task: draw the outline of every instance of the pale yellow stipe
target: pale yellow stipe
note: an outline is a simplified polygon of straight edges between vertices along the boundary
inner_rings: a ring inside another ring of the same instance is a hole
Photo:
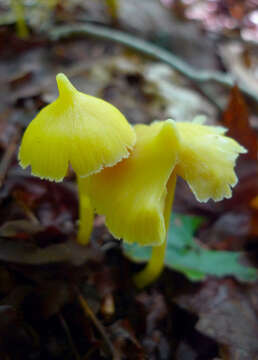
[[[93,228],[94,216],[94,210],[91,204],[90,198],[89,198],[87,190],[87,186],[86,184],[87,180],[82,180],[81,178],[77,177],[78,190],[79,210],[79,227],[77,236],[77,240],[81,245],[85,245],[89,243],[91,233]]]
[[[16,21],[17,33],[20,38],[27,38],[29,35],[29,31],[26,23],[24,9],[23,1],[21,0],[11,0],[11,7],[14,13],[15,13]]]
[[[97,174],[91,176],[90,185],[90,196],[94,207],[99,214],[105,215],[106,219],[106,223],[111,233],[117,238],[123,238],[126,242],[131,243],[136,242],[142,245],[160,245],[164,243],[166,235],[166,228],[163,214],[167,192],[167,182],[177,162],[177,158],[179,143],[177,130],[173,121],[169,120],[168,121],[152,123],[150,126],[144,125],[139,125],[135,126],[137,141],[134,149],[130,157],[124,160],[112,168],[107,168]],[[167,151],[172,146],[175,151]]]
[[[179,151],[178,156],[178,162],[173,172],[167,185],[168,192],[165,203],[164,216],[166,224],[166,232],[168,231],[169,219],[173,200],[176,181],[176,176],[180,175],[186,180],[199,201],[206,201],[210,199],[217,201],[231,197],[232,193],[231,188],[237,183],[237,179],[234,169],[236,159],[240,153],[245,153],[246,149],[241,146],[234,140],[224,135],[226,129],[219,127],[207,126],[203,125],[203,118],[199,117],[193,123],[185,123],[176,122],[176,128],[179,134],[180,144],[180,148],[174,149],[172,145],[168,151]],[[144,270],[135,276],[134,280],[136,285],[140,288],[144,287],[157,279],[163,268],[166,249],[165,241],[161,246],[154,246],[152,250],[152,256]]]
[[[151,258],[145,268],[140,272],[134,276],[134,280],[135,284],[138,288],[142,288],[148,285],[153,282],[158,278],[164,268],[165,252],[166,254],[167,237],[170,221],[171,212],[173,204],[175,190],[176,184],[176,175],[172,173],[169,180],[167,184],[167,194],[165,204],[164,213],[164,217],[166,230],[166,234],[165,241],[159,246],[153,246]]]
[[[182,176],[187,182],[198,201],[205,202],[211,199],[218,201],[232,196],[232,192],[231,187],[235,186],[237,182],[237,178],[234,169],[235,163],[237,158],[240,153],[245,153],[246,149],[240,145],[234,140],[224,135],[226,129],[221,127],[209,126],[203,125],[197,122],[177,122],[176,126],[180,136],[181,145],[178,164],[175,170],[177,174]]]
[[[57,74],[57,81],[59,92],[59,97],[52,103],[41,110],[34,120],[33,119],[27,128],[23,137],[19,153],[19,157],[20,165],[24,168],[31,165],[31,171],[33,175],[50,180],[58,181],[62,181],[67,171],[69,162],[78,176],[84,177],[99,171],[104,167],[114,165],[122,159],[128,157],[130,149],[132,149],[136,140],[136,136],[133,129],[119,110],[110,104],[98,98],[78,92],[64,74]]]

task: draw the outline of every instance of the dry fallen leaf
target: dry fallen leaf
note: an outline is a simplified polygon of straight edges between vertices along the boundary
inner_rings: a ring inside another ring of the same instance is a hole
[[[232,137],[239,142],[248,149],[248,156],[253,159],[257,159],[258,147],[258,140],[257,136],[250,126],[249,123],[249,112],[247,106],[243,97],[236,84],[232,89],[228,105],[222,117],[224,125],[229,129],[228,136]]]
[[[250,91],[257,95],[258,93],[258,78],[257,73],[258,65],[257,48],[250,49],[243,43],[235,41],[219,45],[219,52],[223,63],[227,70],[228,71],[233,74],[237,81],[239,81],[245,85]]]
[[[223,280],[217,280],[209,279],[193,294],[181,295],[175,301],[184,308],[198,315],[199,319],[196,325],[196,329],[202,333],[216,340],[218,343],[223,345],[223,351],[234,355],[234,357],[229,357],[229,359],[253,360],[258,359],[258,341],[257,343],[258,326],[257,285],[245,286],[240,285],[229,279]]]
[[[63,262],[67,262],[77,266],[82,265],[91,256],[92,252],[91,250],[78,244],[74,240],[70,240],[60,244],[56,244],[41,248],[25,242],[17,242],[10,240],[0,238],[0,246],[1,250],[0,255],[0,260],[4,262],[9,262],[18,264],[37,265],[50,264]]]

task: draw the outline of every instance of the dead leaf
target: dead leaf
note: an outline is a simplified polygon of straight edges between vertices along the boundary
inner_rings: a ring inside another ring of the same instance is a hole
[[[61,311],[62,307],[73,300],[72,288],[67,281],[61,281],[60,279],[56,280],[52,280],[48,280],[44,282],[41,279],[41,282],[31,297],[30,301],[33,303],[35,308],[37,308],[37,315],[40,319],[42,317],[46,319],[56,314]]]
[[[251,91],[258,96],[258,79],[257,75],[258,63],[257,50],[256,48],[252,51],[244,44],[240,42],[230,42],[219,46],[219,51],[223,62],[228,72],[232,73],[237,80],[244,84]]]
[[[164,325],[165,328],[168,327],[169,322],[168,309],[165,298],[162,293],[155,290],[154,289],[151,293],[143,292],[136,296],[137,305],[138,309],[137,313],[139,314],[137,319],[139,328],[140,334],[142,334],[142,343],[147,354],[147,359],[155,359],[156,357],[160,358],[169,359],[171,355],[171,348],[169,344],[169,340],[166,335],[161,329]]]
[[[135,335],[134,330],[128,320],[124,319],[125,320],[119,320],[117,321],[109,327],[111,334],[114,346],[119,354],[120,354],[121,358],[125,358],[129,360],[142,360],[146,359],[143,348],[137,339]]]
[[[228,105],[222,117],[224,125],[229,129],[227,134],[232,137],[236,140],[242,145],[246,147],[248,151],[248,156],[253,159],[257,159],[258,147],[258,140],[257,136],[250,126],[249,123],[249,112],[247,106],[243,97],[236,84],[232,89]]]
[[[14,221],[9,221],[3,224],[0,228],[0,237],[9,238],[29,238],[44,229],[39,223],[37,224],[31,222],[27,220],[12,220]]]
[[[21,264],[39,265],[46,264],[64,262],[68,262],[78,266],[84,263],[88,258],[92,256],[92,253],[90,249],[84,246],[77,244],[74,240],[70,240],[60,244],[51,245],[44,248],[40,248],[34,245],[23,242],[14,242],[13,240],[1,239],[0,237],[0,260],[6,262],[11,262]]]
[[[152,97],[152,107],[157,106],[163,109],[163,118],[172,118],[179,121],[192,121],[194,117],[200,114],[200,113],[206,115],[209,123],[213,123],[217,115],[216,111],[212,105],[202,96],[188,86],[186,86],[185,79],[167,65],[160,63],[147,63],[143,69],[144,83],[144,89],[145,93]]]
[[[12,355],[13,358],[28,358],[29,353],[31,353],[38,345],[36,336],[30,332],[30,328],[28,326],[23,320],[22,316],[20,312],[12,306],[8,305],[0,305],[0,332],[1,338],[0,347],[0,351],[5,351]]]
[[[163,295],[155,291],[153,291],[151,295],[147,294],[146,292],[140,293],[137,297],[137,301],[142,310],[145,315],[145,326],[146,332],[147,334],[151,334],[155,329],[159,328],[159,322],[163,320],[166,316],[168,312],[168,310]]]
[[[176,356],[176,360],[191,360],[196,358],[197,356],[197,354],[195,350],[188,344],[184,342],[181,342],[178,347],[177,350]]]
[[[238,354],[239,357],[230,357],[230,359],[248,359],[253,360],[258,359],[258,344],[257,340],[258,330],[258,310],[256,297],[257,295],[257,285],[243,287],[232,280],[215,280],[209,279],[193,293],[179,296],[176,300],[178,304],[189,311],[198,315],[199,319],[196,325],[196,329],[202,333],[214,339],[225,347],[231,353]]]

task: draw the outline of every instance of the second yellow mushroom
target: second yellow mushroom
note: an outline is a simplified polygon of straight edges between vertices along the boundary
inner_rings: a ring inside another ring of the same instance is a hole
[[[247,152],[244,148],[232,139],[224,135],[227,129],[220,127],[203,125],[200,118],[196,118],[193,122],[177,122],[170,120],[155,122],[150,125],[135,125],[137,140],[130,157],[124,160],[113,167],[107,168],[83,181],[91,200],[93,206],[99,214],[105,215],[107,226],[115,238],[121,238],[126,242],[153,246],[152,257],[144,270],[135,277],[137,286],[142,287],[147,285],[158,277],[163,269],[169,220],[172,207],[177,176],[181,176],[187,181],[197,200],[206,202],[210,199],[217,201],[231,197],[231,188],[238,182],[234,170],[235,162],[239,154]]]

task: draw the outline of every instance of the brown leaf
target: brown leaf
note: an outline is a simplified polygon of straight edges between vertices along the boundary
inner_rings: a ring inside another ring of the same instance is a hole
[[[1,148],[6,149],[11,139],[15,133],[16,130],[15,125],[14,123],[10,122],[11,112],[13,110],[9,109],[5,109],[7,110],[1,112],[0,115],[0,144]]]
[[[147,354],[147,358],[151,359],[162,358],[167,359],[171,358],[171,351],[169,343],[170,339],[164,333],[162,329],[164,328],[169,329],[170,327],[170,320],[168,306],[165,297],[155,289],[149,293],[145,292],[146,291],[142,292],[136,296],[137,308],[137,313],[138,331],[142,338],[142,343]]]
[[[121,358],[131,359],[136,360],[142,360],[146,359],[143,348],[142,347],[135,335],[134,330],[131,325],[127,319],[122,319],[124,320],[119,320],[112,324],[109,328],[109,330],[112,336],[113,343],[118,353],[120,354]]]
[[[60,311],[64,305],[72,301],[73,295],[71,290],[71,286],[66,281],[62,281],[58,280],[50,280],[40,283],[30,299],[31,303],[37,310],[37,316],[42,317],[46,319],[56,314]]]
[[[12,240],[2,239],[0,237],[0,260],[6,262],[11,262],[19,264],[36,265],[51,264],[55,263],[66,262],[71,263],[78,266],[84,263],[88,258],[92,256],[92,251],[88,247],[82,246],[78,244],[73,240],[69,240],[63,243],[51,245],[44,248],[40,248],[35,245],[29,244],[25,242],[16,242]]]
[[[176,356],[176,360],[184,360],[195,359],[197,356],[196,351],[188,344],[184,342],[181,342],[178,347],[177,350]]]
[[[226,70],[232,74],[235,79],[244,85],[254,94],[258,95],[258,79],[255,75],[257,70],[258,62],[257,53],[243,43],[233,41],[219,45],[219,51],[221,59]]]
[[[117,288],[118,286],[118,276],[117,269],[112,269],[104,264],[103,263],[99,269],[99,270],[95,271],[93,277],[93,282],[101,297],[102,298],[113,293]]]
[[[230,354],[235,354],[229,359],[258,359],[258,345],[257,340],[258,328],[257,285],[249,286],[245,287],[237,284],[231,280],[210,280],[201,286],[195,294],[182,295],[177,298],[177,303],[184,308],[198,315],[199,319],[196,325],[197,330],[206,335],[214,339],[224,346]]]
[[[159,293],[154,291],[151,295],[147,294],[146,292],[140,293],[137,297],[137,301],[139,305],[142,309],[142,312],[145,313],[145,324],[146,332],[147,334],[151,334],[154,330],[159,328],[159,324],[167,315],[168,311],[166,303],[164,297],[160,294]]]
[[[15,238],[28,239],[44,229],[39,223],[37,224],[31,222],[27,220],[11,220],[13,221],[8,221],[3,224],[0,228],[0,237],[9,238]]]
[[[247,106],[243,97],[236,84],[232,89],[228,105],[222,117],[224,125],[229,129],[227,134],[232,137],[236,140],[240,142],[240,144],[246,147],[248,151],[248,156],[254,159],[257,159],[258,145],[258,139],[255,133],[252,129],[249,124],[249,114]]]
[[[23,320],[22,316],[13,306],[7,305],[0,305],[0,328],[1,342],[0,347],[1,351],[7,351],[11,356],[7,358],[28,358],[28,354],[32,352],[37,345],[37,337],[32,335],[32,332],[30,332],[30,328]]]
[[[250,234],[254,236],[258,237],[258,210],[254,210],[252,216],[251,221],[251,225]]]

